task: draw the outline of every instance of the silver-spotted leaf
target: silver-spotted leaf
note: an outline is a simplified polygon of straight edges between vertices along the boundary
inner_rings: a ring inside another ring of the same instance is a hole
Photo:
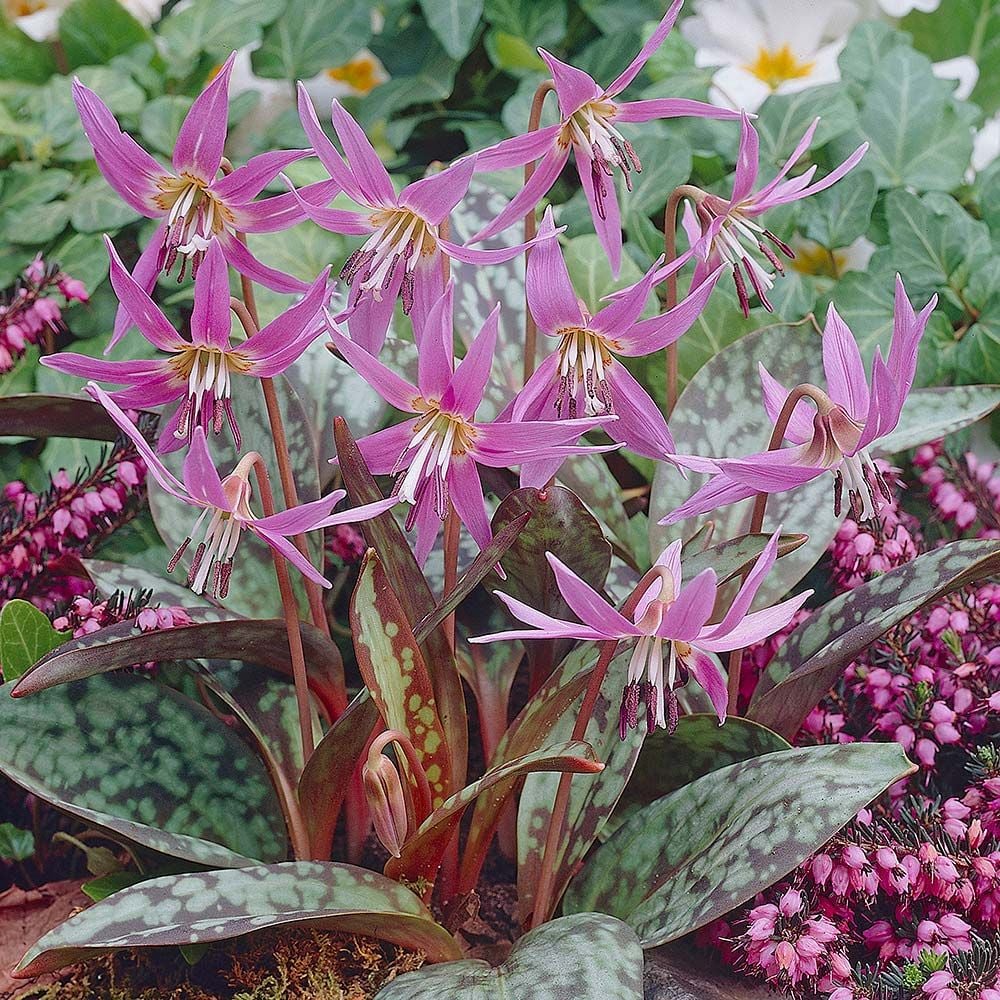
[[[19,699],[10,698],[11,683],[0,688],[0,771],[37,797],[128,844],[135,844],[188,861],[215,867],[240,867],[254,862],[283,860],[287,849],[282,814],[266,772],[247,744],[206,709],[170,688],[138,676],[104,674]]]
[[[957,386],[923,388],[912,390],[904,404],[897,428],[876,442],[875,447],[880,453],[889,454],[908,450],[923,443],[945,437],[974,423],[992,413],[1000,404],[1000,387],[989,385],[961,385]]]
[[[867,804],[914,769],[897,744],[858,744],[790,749],[739,763],[708,774],[636,812],[594,855],[570,886],[563,905],[568,912],[605,911],[628,922],[646,948],[666,943],[708,924],[785,876],[830,839]]]
[[[747,715],[791,740],[810,711],[833,685],[843,670],[860,652],[923,605],[961,586],[1000,572],[1000,542],[963,539],[924,554],[832,600],[801,625],[789,637],[770,664],[755,693]]]
[[[732,970],[724,967],[714,953],[704,950],[695,950],[681,942],[647,951],[645,955],[644,992],[645,1000],[780,1000],[780,996],[769,986],[735,974]]]
[[[460,996],[464,1000],[571,1000],[642,1000],[643,953],[634,932],[622,922],[600,913],[579,913],[544,924],[519,939],[502,965],[493,968],[483,960],[467,960],[443,964],[401,976],[380,991],[375,1000],[433,1000]]]
[[[122,890],[88,908],[49,932],[28,951],[17,968],[18,977],[28,978],[121,948],[200,944],[231,939],[253,931],[282,926],[332,930],[374,936],[425,952],[432,962],[460,957],[457,943],[444,928],[435,923],[420,899],[407,889],[371,871],[344,864],[311,862],[291,862],[232,870],[163,876]]]
[[[175,605],[185,607],[213,607],[211,601],[183,586],[183,580],[158,575],[132,565],[100,559],[82,559],[81,563],[97,589],[106,597],[110,597],[116,591],[150,591],[150,604]]]
[[[706,568],[713,568],[720,585],[731,580],[749,568],[757,559],[770,540],[770,534],[759,533],[741,535],[689,554],[686,549],[682,556],[682,574],[685,581],[692,580]],[[808,541],[808,535],[800,533],[793,534],[783,533],[778,540],[778,558],[794,552]]]

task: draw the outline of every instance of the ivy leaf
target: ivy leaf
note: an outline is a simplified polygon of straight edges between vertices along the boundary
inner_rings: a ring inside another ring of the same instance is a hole
[[[26,954],[15,971],[19,978],[30,978],[122,948],[199,944],[227,940],[268,927],[304,927],[375,936],[425,953],[430,960],[445,961],[462,957],[457,943],[445,929],[434,922],[428,910],[414,893],[374,872],[341,863],[289,862],[231,870],[162,876],[123,889],[64,922],[42,938]]]
[[[471,49],[483,10],[483,0],[420,0],[420,6],[428,24],[450,57],[454,59],[463,59]]]
[[[791,94],[770,95],[762,104],[755,126],[759,133],[761,162],[771,162],[775,168],[780,167],[795,148],[805,132],[818,116],[820,121],[812,146],[817,149],[849,130],[857,121],[857,111],[844,88],[836,84],[808,88]]]
[[[799,221],[803,234],[831,250],[848,246],[856,239],[867,232],[877,197],[877,185],[873,174],[869,171],[856,168],[838,183],[803,202]]]
[[[994,382],[1000,381],[1000,293],[989,297],[973,324],[965,333],[955,348],[955,365],[957,378],[975,381]]]
[[[571,886],[563,905],[570,913],[598,910],[620,917],[636,931],[644,948],[666,943],[708,924],[785,876],[829,839],[880,793],[915,769],[897,744],[862,744],[808,747],[771,753],[712,772],[640,810],[600,847]]]
[[[635,934],[622,922],[598,912],[563,917],[540,926],[519,939],[504,962],[495,968],[484,960],[466,960],[447,963],[404,974],[379,991],[374,1000],[438,1000],[443,997],[461,996],[483,1000],[501,1000],[530,997],[534,1000],[642,1000],[643,954]]]
[[[789,739],[794,737],[807,715],[836,681],[843,669],[862,651],[891,628],[929,602],[967,584],[994,575],[1000,568],[1000,545],[995,541],[961,540],[922,555],[830,601],[795,630],[778,651],[757,687],[747,715]]]
[[[59,37],[70,67],[103,65],[137,45],[152,40],[151,32],[141,24],[116,0],[75,0],[59,15]]]
[[[142,217],[116,194],[102,177],[98,177],[84,184],[68,201],[70,223],[77,232],[88,233],[115,231]]]
[[[31,831],[21,829],[10,823],[0,823],[0,858],[10,861],[19,862],[31,857],[35,849],[34,835]]]
[[[57,70],[50,46],[32,39],[5,18],[0,16],[0,80],[17,80],[40,84],[44,82]]]
[[[16,599],[5,604],[0,612],[0,671],[6,681],[17,680],[45,655],[62,644],[71,637],[69,632],[60,632],[55,629],[46,615],[27,601]]]

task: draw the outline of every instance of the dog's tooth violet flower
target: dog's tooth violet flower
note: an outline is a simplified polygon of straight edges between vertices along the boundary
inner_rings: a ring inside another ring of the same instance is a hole
[[[787,174],[808,148],[819,122],[818,117],[809,127],[792,154],[775,177],[757,191],[753,190],[759,173],[759,138],[748,117],[744,113],[732,195],[728,200],[706,193],[696,196],[694,209],[689,200],[685,205],[683,224],[700,263],[694,272],[693,287],[722,263],[730,268],[744,315],[749,315],[749,293],[744,275],[763,306],[772,311],[766,292],[773,286],[774,275],[769,267],[780,274],[785,271],[779,255],[791,259],[795,254],[789,246],[756,220],[768,210],[815,194],[833,185],[858,164],[869,146],[864,142],[840,165],[819,181],[811,183],[817,167],[813,166],[800,175],[785,181]]]
[[[538,50],[551,72],[558,100],[561,120],[558,124],[503,141],[477,154],[476,170],[480,172],[516,167],[540,158],[533,176],[495,219],[468,241],[472,244],[506,229],[533,209],[554,183],[573,152],[581,183],[591,210],[594,226],[617,277],[620,265],[622,244],[619,207],[614,182],[616,169],[623,175],[626,185],[631,188],[631,174],[642,170],[641,160],[629,140],[618,130],[621,123],[641,123],[656,119],[690,116],[729,119],[738,117],[738,113],[690,99],[651,99],[624,103],[616,98],[628,87],[663,42],[673,26],[684,0],[674,0],[656,30],[622,74],[608,88],[602,88],[586,73],[559,60],[543,49]]]
[[[777,558],[778,533],[774,534],[753,566],[722,621],[708,625],[717,597],[716,574],[710,567],[682,586],[680,540],[667,547],[638,587],[643,588],[631,620],[626,617],[551,553],[546,554],[564,600],[580,620],[580,624],[553,618],[497,590],[496,594],[518,620],[532,627],[470,638],[475,643],[523,639],[566,638],[596,641],[635,640],[621,702],[619,725],[621,738],[637,725],[640,698],[645,700],[647,728],[674,728],[678,716],[675,689],[693,676],[708,694],[721,722],[725,720],[727,708],[727,686],[716,653],[741,648],[783,629],[811,594],[811,590],[766,609],[749,611],[756,593]]]
[[[43,365],[73,375],[127,386],[110,395],[120,406],[145,408],[181,400],[179,407],[164,425],[157,445],[160,452],[172,451],[191,441],[195,427],[220,432],[225,419],[238,449],[241,441],[237,418],[230,399],[233,377],[271,378],[287,369],[324,330],[322,310],[327,293],[328,269],[321,273],[303,298],[247,340],[235,346],[230,343],[231,321],[228,269],[219,244],[211,243],[195,280],[195,304],[190,323],[190,339],[183,338],[123,265],[108,237],[104,237],[110,258],[110,277],[115,292],[145,338],[166,354],[166,358],[137,361],[106,361],[67,351],[40,359]]]
[[[668,525],[750,497],[760,492],[775,493],[793,489],[829,471],[835,475],[834,510],[839,516],[844,488],[855,520],[874,519],[882,502],[891,500],[891,494],[869,452],[875,441],[895,429],[914,377],[920,340],[938,298],[934,295],[918,315],[910,304],[901,280],[896,280],[894,329],[887,362],[876,348],[870,386],[855,337],[831,304],[823,336],[823,361],[828,391],[809,386],[806,393],[816,406],[814,412],[803,398],[793,408],[785,436],[792,446],[735,459],[709,459],[692,456],[672,456],[676,463],[695,471],[715,473],[693,496],[659,523]],[[764,403],[771,421],[776,422],[790,394],[760,365]]]
[[[108,394],[92,382],[87,385],[87,392],[103,406],[114,421],[133,443],[146,465],[150,476],[171,496],[201,510],[190,533],[170,559],[167,569],[173,571],[195,538],[199,538],[188,575],[188,585],[196,594],[208,590],[220,598],[226,598],[229,590],[235,554],[243,531],[249,530],[296,567],[303,575],[324,587],[331,584],[291,543],[290,536],[341,524],[360,522],[379,515],[399,501],[391,498],[335,514],[330,511],[347,493],[337,490],[320,499],[266,517],[257,517],[251,508],[252,492],[250,477],[256,456],[252,453],[244,457],[228,476],[221,478],[208,451],[204,428],[196,427],[184,462],[182,483],[167,469],[140,432]]]

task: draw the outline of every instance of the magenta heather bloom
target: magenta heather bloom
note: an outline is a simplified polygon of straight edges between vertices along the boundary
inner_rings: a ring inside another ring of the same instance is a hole
[[[299,83],[299,110],[302,124],[318,156],[336,182],[351,199],[368,210],[361,212],[322,207],[299,197],[300,207],[314,222],[331,231],[347,235],[367,235],[367,241],[348,258],[339,276],[353,289],[346,317],[353,341],[375,354],[382,346],[397,296],[402,300],[404,313],[414,312],[414,328],[419,336],[429,310],[445,290],[441,256],[473,264],[498,264],[512,259],[524,251],[526,244],[490,250],[471,250],[442,238],[440,225],[466,193],[475,167],[475,156],[464,158],[439,173],[414,182],[397,194],[383,163],[360,127],[336,99],[332,103],[332,121],[344,151],[344,158],[323,132],[305,87]]]
[[[710,624],[718,591],[715,570],[707,569],[682,587],[679,539],[664,550],[651,571],[652,578],[639,599],[631,621],[551,553],[546,553],[562,596],[583,624],[555,619],[499,591],[497,595],[517,619],[532,628],[500,632],[475,638],[471,642],[489,642],[514,639],[570,638],[595,641],[636,639],[620,710],[620,730],[623,740],[628,729],[637,726],[639,698],[644,693],[649,731],[658,726],[672,729],[676,722],[677,703],[673,689],[692,675],[708,694],[722,723],[727,712],[727,688],[720,662],[714,654],[743,647],[760,640],[783,628],[811,594],[810,590],[769,608],[749,611],[758,589],[777,558],[777,532],[757,559],[721,622]],[[666,700],[670,701],[670,721],[668,726]]]
[[[181,127],[173,155],[173,170],[166,169],[124,132],[101,99],[77,79],[73,85],[74,98],[95,158],[107,181],[130,206],[147,217],[164,219],[135,267],[135,279],[148,293],[161,271],[170,271],[180,256],[182,277],[188,260],[196,270],[212,244],[220,245],[229,263],[241,273],[278,292],[304,292],[306,284],[257,260],[236,236],[236,232],[272,232],[300,222],[305,216],[290,193],[258,201],[253,200],[291,162],[312,154],[310,150],[273,151],[261,154],[227,176],[218,177],[227,135],[228,89],[235,52],[192,105]],[[118,341],[131,324],[124,307],[117,316],[109,348]],[[316,196],[332,197],[338,189],[326,181],[313,189]]]
[[[341,489],[319,499],[266,517],[255,517],[250,506],[252,491],[249,481],[255,454],[245,456],[230,474],[221,478],[209,454],[204,430],[200,425],[195,428],[183,469],[183,482],[179,481],[163,464],[143,436],[109,395],[92,382],[86,387],[89,394],[103,405],[113,420],[131,440],[145,463],[149,473],[168,494],[201,511],[191,532],[171,558],[167,570],[173,571],[207,517],[208,524],[195,550],[187,582],[194,592],[201,593],[208,589],[221,599],[228,593],[235,554],[243,530],[249,530],[298,569],[307,578],[327,588],[330,582],[295,548],[289,538],[300,533],[369,519],[389,509],[396,501],[392,498],[336,514],[329,512],[347,494]]]
[[[789,180],[783,179],[808,148],[820,119],[813,121],[792,154],[774,178],[755,192],[759,169],[759,137],[744,111],[732,194],[728,201],[706,192],[696,199],[695,211],[686,202],[683,223],[699,261],[692,283],[695,286],[722,263],[730,268],[744,315],[749,315],[749,296],[741,267],[763,306],[772,311],[766,292],[772,287],[774,275],[755,258],[756,253],[780,274],[785,268],[771,245],[789,259],[795,256],[790,247],[755,220],[770,209],[802,199],[830,187],[856,166],[867,150],[869,144],[863,143],[841,164],[821,180],[811,184],[816,166]]]
[[[190,442],[195,427],[219,432],[225,416],[238,449],[241,437],[230,399],[232,376],[273,377],[288,368],[324,329],[320,315],[326,295],[328,269],[321,273],[302,299],[236,348],[230,345],[231,319],[227,264],[218,243],[211,243],[195,280],[195,305],[190,324],[191,339],[184,339],[123,266],[108,237],[105,238],[111,261],[110,274],[115,293],[148,341],[169,356],[161,360],[108,362],[69,352],[42,358],[41,364],[74,375],[128,386],[111,395],[120,406],[144,408],[184,400],[164,426],[157,445],[160,452],[174,451],[184,442]]]
[[[776,493],[797,487],[829,471],[835,474],[835,512],[840,513],[842,492],[846,484],[850,506],[857,521],[873,519],[884,502],[891,501],[893,495],[868,451],[875,441],[895,429],[914,378],[919,343],[937,300],[936,296],[916,315],[897,275],[894,328],[887,362],[877,348],[872,368],[871,389],[855,337],[831,304],[823,336],[823,360],[829,392],[813,398],[817,408],[812,414],[804,399],[794,407],[785,436],[793,447],[754,454],[738,459],[708,459],[691,456],[673,456],[675,462],[694,471],[715,473],[710,480],[687,501],[659,523],[670,524],[750,497],[759,492]],[[790,393],[761,366],[760,371],[765,406],[772,421],[776,421]]]
[[[554,421],[476,423],[474,417],[490,377],[497,335],[499,306],[494,308],[459,366],[454,369],[452,312],[454,283],[449,282],[442,296],[431,309],[421,342],[417,386],[408,382],[331,326],[330,337],[349,364],[391,405],[416,417],[361,439],[357,444],[372,473],[398,475],[394,493],[413,506],[405,527],[417,529],[416,554],[421,564],[430,552],[450,504],[481,549],[493,539],[477,465],[504,468],[598,450],[575,444],[580,435],[604,423],[606,418]],[[522,486],[542,486],[548,477],[538,478],[522,471]]]
[[[690,116],[726,119],[737,118],[739,113],[697,101],[684,99],[658,99],[623,102],[614,99],[629,86],[669,34],[684,0],[674,0],[651,37],[624,71],[609,87],[602,89],[586,72],[564,63],[543,49],[538,50],[552,73],[562,121],[557,124],[501,142],[477,154],[476,169],[481,172],[520,166],[540,158],[533,176],[494,220],[470,239],[472,243],[500,232],[531,211],[554,184],[573,151],[579,176],[591,210],[594,226],[617,277],[620,265],[622,242],[619,208],[614,183],[614,168],[620,170],[627,186],[631,188],[631,173],[643,169],[635,149],[616,127],[623,123],[641,123],[656,119]]]
[[[683,335],[702,311],[722,268],[675,308],[643,321],[639,317],[653,286],[685,264],[687,255],[664,268],[658,260],[640,282],[616,294],[610,304],[591,317],[573,289],[557,239],[548,238],[529,255],[526,279],[527,304],[540,330],[559,341],[558,349],[542,362],[515,400],[510,414],[516,420],[535,420],[569,416],[614,414],[619,419],[605,427],[610,436],[636,453],[662,461],[675,447],[662,412],[616,356],[637,357],[657,352]],[[548,208],[538,235],[554,238],[556,231]]]

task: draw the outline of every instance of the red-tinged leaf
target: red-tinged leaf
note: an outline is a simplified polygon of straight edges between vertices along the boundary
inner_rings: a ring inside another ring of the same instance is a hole
[[[486,772],[481,778],[452,796],[430,815],[404,844],[399,858],[390,858],[385,868],[385,874],[392,878],[414,880],[422,878],[432,881],[448,844],[458,827],[465,809],[483,793],[509,781],[538,771],[584,773],[593,774],[601,770],[603,766],[594,755],[590,745],[580,740],[551,745],[507,762]]]
[[[145,632],[130,621],[109,626],[91,634],[69,640],[43,658],[19,680],[14,691],[14,697],[22,697],[57,685],[140,663],[203,658],[230,659],[259,664],[290,677],[292,672],[285,622],[279,619],[260,620],[224,617],[227,613],[209,609],[189,609],[188,614],[194,619],[205,619],[190,625]],[[311,624],[300,623],[311,690],[324,705],[335,704],[336,680],[344,675],[342,659],[337,645]]]
[[[433,809],[438,807],[456,790],[447,737],[439,715],[434,691],[426,664],[397,597],[375,552],[368,550],[351,600],[350,619],[359,669],[387,728],[399,730],[408,736],[422,764],[430,786]]]
[[[451,755],[451,770],[457,784],[464,783],[468,757],[468,722],[463,688],[449,640],[442,628],[436,626],[420,639],[425,661],[429,666],[439,716],[447,734]],[[387,577],[411,626],[434,612],[435,599],[403,533],[390,511],[359,525],[369,543],[379,554]],[[363,459],[345,421],[339,417],[334,420],[334,431],[340,468],[352,504],[359,505],[378,501],[383,496]]]
[[[63,395],[49,395],[33,393],[8,396],[0,399],[0,427],[4,435],[39,438],[62,437],[113,442],[119,437],[120,431],[100,404],[83,396]]]
[[[378,710],[368,691],[364,689],[351,703],[320,741],[302,773],[298,788],[299,801],[316,857],[325,858],[330,857],[337,820],[357,764],[376,728],[381,726]]]

